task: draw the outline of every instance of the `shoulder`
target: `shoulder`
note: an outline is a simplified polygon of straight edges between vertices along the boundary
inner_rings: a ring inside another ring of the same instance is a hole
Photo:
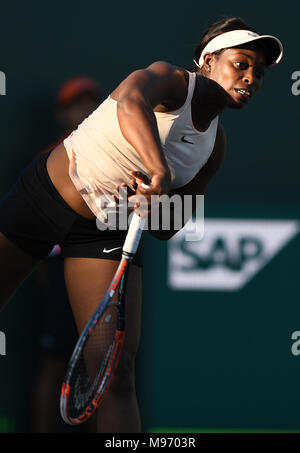
[[[176,73],[181,74],[179,73],[187,72],[185,69],[165,61],[156,61],[151,63],[146,69],[155,72],[163,74],[172,73]]]
[[[112,98],[118,101],[129,96],[132,98],[134,96],[147,98],[150,102],[153,108],[159,105],[178,105],[184,102],[187,91],[189,73],[184,69],[173,65],[164,61],[157,61],[152,63],[148,66],[142,69],[137,69],[127,76],[111,94]]]
[[[153,84],[170,84],[167,86],[179,87],[188,84],[189,80],[189,74],[187,70],[164,61],[155,61],[146,67],[135,70],[128,75],[121,83],[126,82],[142,82]]]
[[[180,82],[180,81],[184,83],[188,82],[189,78],[188,72],[187,70],[183,68],[169,63],[165,61],[156,61],[152,63],[145,69],[148,71],[159,77],[165,77],[172,78]]]

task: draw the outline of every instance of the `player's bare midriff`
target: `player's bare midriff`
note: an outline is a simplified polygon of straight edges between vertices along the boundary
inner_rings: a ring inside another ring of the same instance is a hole
[[[94,219],[95,217],[94,213],[89,208],[75,187],[69,175],[69,159],[63,143],[61,143],[50,153],[46,164],[49,176],[54,186],[66,203],[78,214],[88,219]]]

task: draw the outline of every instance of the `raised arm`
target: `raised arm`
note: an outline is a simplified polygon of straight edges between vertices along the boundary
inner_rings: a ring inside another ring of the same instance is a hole
[[[184,104],[187,93],[188,85],[184,70],[175,67],[163,62],[156,62],[145,69],[135,71],[126,78],[110,96],[117,101],[117,111],[119,124],[124,138],[133,146],[140,156],[144,164],[152,175],[151,190],[146,192],[139,188],[138,192],[149,195],[168,193],[170,181],[170,172],[161,146],[157,124],[154,113],[154,109],[159,106],[167,110],[170,105],[172,109],[177,108]]]

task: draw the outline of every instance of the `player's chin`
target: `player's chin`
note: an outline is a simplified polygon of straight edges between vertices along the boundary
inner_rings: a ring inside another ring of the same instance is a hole
[[[237,109],[242,109],[248,105],[249,101],[246,101],[248,102],[238,100],[231,98],[231,99],[228,106],[230,109],[234,109],[239,110]]]
[[[238,109],[243,109],[246,105],[241,103],[233,102],[228,106],[231,109],[240,110]]]
[[[239,93],[235,92],[234,93],[234,94],[230,96],[229,104],[228,107],[232,109],[241,109],[248,105],[252,97],[253,96],[249,97],[245,95],[240,95]]]

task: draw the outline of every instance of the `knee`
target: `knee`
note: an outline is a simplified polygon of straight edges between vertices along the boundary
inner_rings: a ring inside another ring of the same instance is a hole
[[[121,354],[117,367],[115,370],[111,385],[109,389],[110,393],[119,397],[125,396],[135,392],[135,362],[133,357],[124,350]]]

